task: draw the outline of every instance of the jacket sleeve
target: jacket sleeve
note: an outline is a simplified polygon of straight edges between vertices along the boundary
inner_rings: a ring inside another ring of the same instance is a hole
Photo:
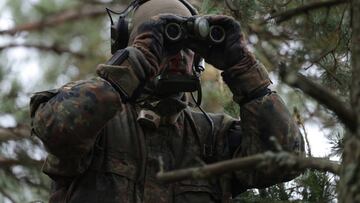
[[[109,119],[112,118],[121,105],[121,101],[118,94],[109,83],[102,79],[98,78],[93,79],[71,82],[56,90],[51,92],[47,91],[36,93],[31,99],[32,132],[42,140],[49,153],[60,157],[81,156],[87,153],[95,140],[96,135]]]
[[[272,136],[279,143],[284,151],[291,152],[299,155],[303,155],[304,149],[304,145],[302,137],[298,128],[288,110],[279,96],[275,93],[271,93],[261,98],[257,99],[241,106],[241,136],[241,140],[240,144],[235,151],[233,155],[235,157],[244,157],[267,151],[276,151],[275,144],[269,140]],[[270,170],[270,168],[266,169],[256,170],[251,171],[250,176],[247,172],[239,171],[235,173],[238,181],[246,188],[258,188],[267,187],[274,184],[291,180],[299,174],[288,171],[284,171],[280,169],[280,167],[274,165],[274,169]]]
[[[99,77],[88,80],[83,80],[69,83],[56,90],[45,91],[36,93],[32,96],[30,104],[31,116],[32,121],[31,125],[33,134],[40,138],[49,153],[48,159],[45,165],[48,164],[53,168],[65,167],[64,171],[81,171],[84,169],[78,170],[84,158],[88,156],[94,144],[98,134],[108,121],[113,118],[117,111],[120,111],[123,104],[126,99],[124,95],[131,97],[140,85],[140,79],[145,77],[143,70],[147,64],[141,61],[143,58],[140,52],[130,48],[121,52],[116,57],[116,71],[109,74],[114,74],[117,78],[116,84],[106,79]],[[114,60],[114,57],[109,61]]]
[[[250,79],[259,76],[254,76],[259,74],[266,75],[265,71],[259,71],[254,71],[253,76],[248,76],[235,78],[232,79],[242,81],[234,81],[231,83],[227,83],[234,95],[234,100],[240,104],[240,121],[234,121],[228,130],[225,136],[228,141],[225,146],[232,157],[244,157],[267,151],[275,150],[274,144],[269,140],[273,136],[281,146],[283,150],[301,155],[304,150],[304,146],[302,136],[289,111],[280,97],[274,92],[270,91],[264,81],[269,80],[267,76],[262,79],[255,79],[251,82],[258,80],[263,82],[257,83],[262,85],[263,93],[259,96],[251,97],[254,99],[244,101],[238,98],[244,98],[244,91],[241,89],[250,84],[244,84]],[[287,171],[280,170],[266,170],[236,171],[232,179],[238,191],[250,188],[260,188],[267,187],[274,184],[290,180],[299,174]],[[262,65],[254,68],[263,69]],[[253,86],[257,86],[254,82]]]

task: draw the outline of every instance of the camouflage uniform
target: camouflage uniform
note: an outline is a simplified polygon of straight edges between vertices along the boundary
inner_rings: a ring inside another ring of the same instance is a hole
[[[36,93],[31,100],[32,132],[42,140],[49,153],[42,170],[53,179],[54,183],[50,202],[161,202],[220,202],[229,196],[238,194],[248,188],[264,187],[293,178],[294,174],[288,174],[284,172],[268,174],[263,171],[254,171],[246,173],[234,173],[205,180],[187,180],[174,183],[163,183],[156,180],[155,176],[159,169],[158,157],[162,156],[165,171],[197,166],[202,164],[199,159],[203,158],[203,146],[207,143],[210,127],[204,116],[187,108],[181,111],[174,123],[164,120],[157,129],[151,129],[141,125],[136,121],[140,107],[129,102],[125,104],[111,83],[101,78],[70,83],[56,90]],[[303,152],[303,143],[297,128],[288,111],[276,93],[272,92],[265,96],[241,105],[241,121],[224,114],[210,114],[214,121],[216,142],[214,161],[226,160],[235,157],[242,157],[273,149],[268,137],[275,136],[286,151]],[[146,64],[137,50],[128,48],[129,58],[122,65],[121,81],[127,92],[134,91],[140,82],[131,71]],[[231,90],[236,93],[237,85],[232,85]],[[262,69],[262,65],[256,64],[253,68]]]
[[[176,109],[174,113],[161,117],[160,126],[154,127],[140,124],[137,120],[139,113],[144,107],[135,102],[143,96],[145,83],[161,72],[160,63],[164,57],[164,47],[159,21],[140,28],[132,45],[115,53],[108,63],[118,66],[101,66],[97,72],[97,78],[69,83],[58,89],[36,93],[31,99],[32,132],[41,139],[49,153],[42,170],[53,180],[53,184],[50,202],[63,202],[148,203],[227,202],[231,196],[235,196],[249,188],[264,187],[293,178],[296,174],[281,170],[270,172],[266,170],[238,171],[204,180],[186,180],[173,183],[159,182],[155,177],[159,169],[159,156],[163,161],[164,171],[200,166],[204,163],[215,162],[230,159],[234,157],[244,157],[275,148],[269,139],[273,135],[285,150],[301,154],[305,148],[299,131],[290,114],[277,94],[266,89],[270,82],[264,67],[255,61],[251,54],[245,53],[240,57],[238,52],[244,50],[239,33],[239,25],[235,24],[234,36],[229,35],[231,49],[226,49],[224,53],[233,54],[233,61],[229,60],[219,63],[228,67],[222,73],[224,80],[231,90],[241,109],[240,121],[224,114],[209,114],[214,122],[215,145],[211,159],[204,155],[208,148],[211,128],[203,113],[192,111],[187,105],[171,106],[166,106],[159,110]]]

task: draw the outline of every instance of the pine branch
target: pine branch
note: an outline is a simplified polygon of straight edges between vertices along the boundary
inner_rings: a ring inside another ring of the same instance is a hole
[[[282,32],[277,34],[275,34],[263,28],[266,28],[257,24],[250,24],[248,25],[249,31],[249,33],[253,33],[257,35],[261,38],[265,40],[278,40],[282,41],[287,40],[294,40],[294,33],[290,33],[287,31]]]
[[[264,21],[265,22],[269,21],[271,19],[275,19],[275,20],[278,24],[282,22],[286,21],[294,17],[308,12],[314,10],[321,8],[327,7],[328,8],[334,6],[350,2],[348,1],[350,0],[329,0],[331,1],[326,1],[316,2],[305,5],[301,7],[296,8],[284,11],[285,12],[280,12],[272,14],[271,16]]]
[[[6,34],[13,35],[19,32],[28,31],[28,32],[35,31],[43,30],[43,29],[57,26],[62,24],[71,22],[79,20],[85,19],[97,18],[97,17],[105,15],[106,13],[104,6],[92,6],[86,5],[88,6],[83,6],[79,8],[71,9],[60,12],[44,19],[36,22],[31,22],[20,25],[17,26],[10,29],[4,30],[0,30],[0,34]]]
[[[10,140],[17,140],[26,138],[30,138],[30,129],[28,126],[22,125],[18,125],[20,126],[9,128],[1,128],[0,126],[0,143],[3,142]]]
[[[80,58],[84,58],[85,56],[84,54],[76,52],[74,52],[69,49],[62,47],[59,46],[55,44],[48,46],[49,45],[31,44],[18,44],[12,43],[2,46],[0,46],[0,51],[1,51],[5,49],[17,47],[34,48],[43,51],[47,52],[49,51],[53,52],[57,54],[68,53],[73,55],[76,57]]]
[[[14,159],[2,157],[0,155],[0,169],[3,168],[7,168],[12,167],[18,165],[26,166],[31,165],[39,166],[39,167],[43,164],[44,160],[38,160],[30,159],[30,158],[22,160],[23,159]]]
[[[295,107],[293,111],[293,112],[295,119],[296,122],[301,128],[302,129],[305,140],[306,145],[308,150],[307,152],[307,156],[312,157],[311,148],[310,143],[308,138],[308,134],[305,127],[304,122],[300,114],[298,109]]]
[[[168,182],[173,182],[182,180],[187,179],[202,179],[217,175],[234,171],[238,170],[251,171],[255,169],[260,170],[267,170],[271,169],[278,170],[279,168],[287,170],[299,171],[303,171],[307,169],[314,169],[322,171],[328,171],[339,175],[340,165],[335,162],[322,158],[308,158],[291,154],[287,152],[282,151],[277,153],[272,152],[268,152],[254,155],[242,158],[237,158],[219,162],[213,164],[205,165],[201,167],[196,167],[183,169],[167,172],[160,171],[157,175],[158,180]]]
[[[26,177],[22,177],[18,179],[20,180],[18,181],[21,181],[32,187],[38,188],[46,191],[50,191],[48,190],[50,189],[48,185],[41,183],[37,183],[32,180],[30,179],[32,178]]]
[[[6,191],[4,191],[6,190],[0,187],[0,193],[11,202],[14,203],[16,203],[15,199]]]
[[[19,161],[14,159],[9,159],[2,157],[0,157],[0,168],[5,168],[10,167],[16,165],[18,165]]]
[[[280,63],[280,76],[284,82],[293,87],[301,89],[305,93],[312,97],[318,102],[334,112],[338,117],[342,123],[352,131],[353,131],[357,128],[356,121],[357,119],[355,113],[351,110],[350,105],[342,101],[335,95],[320,85],[310,80],[303,75],[299,73],[294,73],[290,72],[284,63]]]

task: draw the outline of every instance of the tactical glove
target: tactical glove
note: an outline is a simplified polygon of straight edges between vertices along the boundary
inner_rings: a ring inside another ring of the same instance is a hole
[[[242,104],[246,103],[252,100],[264,96],[271,91],[267,88],[271,82],[268,76],[268,74],[264,66],[257,62],[254,56],[248,51],[244,37],[241,31],[240,24],[231,17],[220,15],[213,15],[211,16],[204,16],[208,21],[210,26],[216,25],[222,27],[225,32],[225,38],[223,42],[218,44],[212,43],[207,40],[197,40],[194,38],[189,40],[188,47],[200,55],[209,63],[219,69],[224,71],[222,74],[224,80],[234,94],[234,100],[239,103]]]
[[[167,42],[163,35],[165,27],[169,22],[181,23],[186,19],[173,15],[160,15],[152,18],[148,21],[140,25],[136,32],[136,36],[131,45],[124,49],[118,50],[106,64],[100,64],[97,68],[97,74],[102,78],[108,81],[119,93],[124,102],[131,101],[135,101],[141,93],[146,82],[160,73],[163,67],[162,63],[169,57],[176,54],[181,50],[183,45],[182,41],[172,42]]]
[[[148,21],[139,26],[136,37],[132,45],[130,45],[134,47],[141,51],[152,66],[149,71],[149,77],[152,77],[161,72],[162,64],[168,57],[176,55],[183,47],[183,43],[181,40],[174,42],[167,40],[164,36],[164,32],[166,24],[173,23],[182,24],[186,19],[186,18],[174,15],[162,14],[163,15],[154,16]]]
[[[232,18],[227,16],[221,15],[211,15],[207,16],[203,16],[208,22],[210,26],[216,25],[222,27],[225,32],[225,40],[219,44],[213,43],[209,40],[200,40],[194,36],[188,40],[188,47],[195,52],[199,54],[210,64],[221,70],[224,70],[234,65],[240,61],[245,55],[247,51],[243,35],[241,32],[240,24]]]

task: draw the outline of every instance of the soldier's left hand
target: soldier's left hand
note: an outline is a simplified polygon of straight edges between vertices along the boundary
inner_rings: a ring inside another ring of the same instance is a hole
[[[234,65],[242,59],[247,52],[246,45],[243,34],[242,35],[240,24],[233,18],[228,16],[220,15],[211,15],[207,16],[203,16],[208,20],[210,26],[215,25],[221,26],[224,30],[226,35],[224,41],[219,44],[215,44],[208,40],[201,40],[194,38],[188,39],[188,48],[199,54],[204,58],[206,62],[212,65],[221,70],[224,70]]]

